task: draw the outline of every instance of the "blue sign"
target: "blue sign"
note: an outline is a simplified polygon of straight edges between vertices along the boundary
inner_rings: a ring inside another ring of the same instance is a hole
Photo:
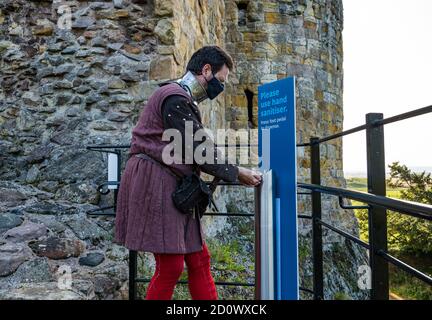
[[[295,78],[291,77],[263,85],[258,88],[258,104],[259,140],[258,153],[260,160],[260,171],[265,172],[271,170],[274,177],[273,212],[274,252],[273,256],[274,276],[274,296],[276,300],[299,300],[298,251],[297,204],[296,149],[296,112],[295,89]]]

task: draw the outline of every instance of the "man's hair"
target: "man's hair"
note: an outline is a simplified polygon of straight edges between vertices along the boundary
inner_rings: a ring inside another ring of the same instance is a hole
[[[231,71],[233,67],[233,61],[230,55],[218,46],[204,46],[198,50],[194,53],[189,61],[187,66],[187,70],[199,75],[201,74],[202,69],[206,64],[210,64],[212,69],[212,73],[216,73],[223,67],[224,63]]]

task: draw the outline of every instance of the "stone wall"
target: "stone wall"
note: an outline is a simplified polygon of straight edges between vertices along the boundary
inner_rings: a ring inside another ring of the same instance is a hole
[[[306,141],[313,135],[323,136],[342,130],[343,51],[341,34],[343,18],[341,1],[282,0],[278,1],[190,0],[39,1],[5,0],[0,3],[0,212],[0,297],[53,297],[90,299],[125,298],[127,286],[127,250],[112,243],[113,218],[89,218],[84,212],[112,202],[112,194],[102,197],[95,189],[106,180],[106,157],[84,149],[89,144],[129,144],[131,132],[146,101],[159,81],[181,76],[191,54],[204,44],[217,44],[226,48],[233,56],[236,66],[230,75],[226,93],[213,101],[200,104],[205,124],[211,128],[254,129],[257,125],[257,88],[260,84],[293,75],[297,77],[298,141]],[[224,218],[205,218],[206,229],[215,249],[215,276],[229,281],[236,278],[253,279],[253,247],[250,242],[253,229],[251,222]],[[355,248],[329,233],[326,237],[327,297],[332,298],[336,292],[345,292],[354,297],[363,297],[352,284],[356,276],[356,267],[365,256]],[[323,146],[323,184],[344,186],[342,171],[342,143],[338,141]],[[244,188],[222,189],[217,196],[221,211],[250,211],[253,207],[253,190]],[[357,228],[353,214],[339,209],[335,200],[324,201],[326,219],[356,234]],[[310,261],[307,257],[310,226],[301,223],[302,280],[310,286]],[[299,149],[298,172],[301,181],[308,181],[310,164],[307,150]],[[220,288],[221,297],[252,298],[251,290]],[[57,279],[66,279],[68,270],[72,272],[73,285],[70,290],[59,290]],[[232,262],[220,250],[220,243],[230,243]],[[299,206],[301,213],[310,213],[310,203],[301,197]],[[237,237],[245,240],[244,244],[232,247]],[[72,15],[71,29],[67,28],[68,12]],[[151,257],[145,256],[146,265],[152,265]],[[223,270],[226,265],[236,270]]]
[[[343,130],[343,44],[342,40],[343,20],[343,10],[342,1],[309,0],[299,1],[233,1],[226,1],[226,17],[227,31],[225,39],[225,46],[236,62],[236,70],[227,89],[225,102],[227,126],[236,129],[257,127],[257,109],[258,85],[290,76],[296,76],[297,118],[297,142],[308,142],[311,137],[324,137]],[[326,298],[333,298],[336,293],[345,293],[353,298],[364,298],[368,293],[359,291],[356,283],[358,266],[365,263],[365,253],[355,245],[345,242],[342,238],[324,230],[326,289]],[[322,185],[345,187],[342,164],[342,139],[327,142],[321,146],[321,163]],[[324,220],[352,234],[358,235],[358,227],[353,212],[340,209],[337,198],[323,196],[323,214]],[[309,221],[299,220],[301,276],[303,286],[311,288],[311,262],[310,258],[311,228]],[[310,155],[309,148],[298,148],[298,177],[300,182],[310,182]],[[311,203],[309,197],[299,196],[299,214],[311,214]],[[248,197],[248,190],[238,190],[234,195],[227,193],[231,203],[237,203]],[[249,210],[253,208],[252,203],[247,203]]]
[[[127,268],[127,250],[113,244],[113,218],[89,219],[84,212],[113,199],[102,199],[95,188],[105,180],[105,160],[102,155],[85,150],[86,145],[105,143],[129,143],[130,130],[136,122],[143,104],[152,91],[149,81],[150,62],[159,55],[157,49],[159,40],[154,31],[160,18],[156,17],[153,3],[145,1],[14,1],[0,2],[1,63],[0,147],[1,211],[0,228],[2,232],[1,271],[0,286],[6,296],[63,294],[55,284],[58,279],[65,279],[71,271],[73,287],[70,292],[82,298],[124,298],[126,292]],[[62,28],[67,22],[67,13],[72,13],[72,29]],[[32,290],[34,285],[46,289],[39,291]]]

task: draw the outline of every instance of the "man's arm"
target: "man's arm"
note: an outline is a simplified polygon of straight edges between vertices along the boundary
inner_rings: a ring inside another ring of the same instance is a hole
[[[205,129],[186,98],[178,95],[167,97],[162,106],[162,116],[164,125],[164,129],[178,129],[182,136],[183,148],[182,158],[185,159],[185,127],[186,121],[191,121],[194,135],[198,129]],[[218,164],[218,158],[222,157],[222,153],[215,145],[212,139],[207,135],[207,138],[211,140],[205,144],[208,145],[213,145],[214,153],[212,159],[213,164],[208,163],[198,164],[201,170],[204,172],[219,178],[227,182],[237,182],[239,170],[236,165],[228,164],[226,158],[224,164]],[[196,149],[202,142],[193,140],[193,155]],[[206,155],[205,150],[202,155]]]

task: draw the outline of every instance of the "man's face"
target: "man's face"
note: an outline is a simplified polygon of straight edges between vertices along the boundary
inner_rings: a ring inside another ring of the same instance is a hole
[[[213,78],[211,66],[210,64],[206,64],[203,68],[201,77],[202,75],[203,80],[201,83],[203,84],[206,89],[207,87],[207,81],[209,81]],[[223,85],[228,80],[229,70],[229,68],[224,64],[220,70],[216,73],[215,72],[215,76]]]

